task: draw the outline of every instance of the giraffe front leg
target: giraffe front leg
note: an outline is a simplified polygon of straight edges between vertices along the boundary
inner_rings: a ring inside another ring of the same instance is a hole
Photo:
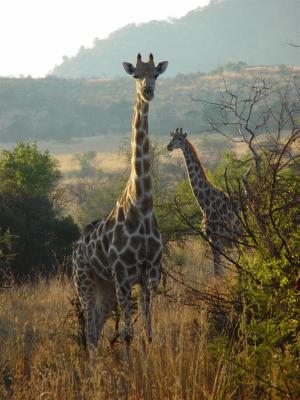
[[[142,309],[144,317],[145,329],[148,340],[150,343],[152,340],[152,306],[153,296],[150,289],[148,288],[146,284],[142,284]]]
[[[116,290],[117,300],[123,317],[124,323],[124,330],[122,331],[122,335],[125,342],[128,347],[131,343],[133,338],[133,331],[131,317],[131,310],[132,306],[131,299],[131,288],[129,288],[117,280],[116,281]]]
[[[141,282],[142,294],[142,306],[144,317],[146,334],[149,342],[152,342],[152,315],[153,299],[158,287],[160,280],[161,266],[153,265],[148,271],[146,279]]]
[[[220,276],[223,272],[223,268],[221,264],[221,257],[220,248],[218,242],[215,242],[214,241],[213,246],[211,246],[213,256],[214,268],[214,273],[216,276]]]

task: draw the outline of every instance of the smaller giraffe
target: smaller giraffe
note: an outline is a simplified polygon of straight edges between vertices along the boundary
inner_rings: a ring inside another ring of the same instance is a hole
[[[203,220],[205,232],[210,244],[213,256],[215,275],[219,275],[222,271],[221,260],[221,254],[225,249],[233,246],[235,240],[241,236],[242,228],[241,222],[236,209],[229,197],[227,193],[211,184],[207,177],[203,167],[194,147],[191,142],[187,140],[187,132],[183,133],[182,129],[177,128],[176,131],[170,133],[171,140],[167,147],[169,151],[180,148],[183,152],[191,187],[194,195],[198,203],[203,214]]]

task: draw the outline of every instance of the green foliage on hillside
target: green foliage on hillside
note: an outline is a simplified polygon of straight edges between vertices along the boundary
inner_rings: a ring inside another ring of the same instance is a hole
[[[61,176],[58,167],[57,161],[46,152],[40,152],[35,144],[21,142],[11,151],[3,150],[0,159],[0,228],[4,235],[1,240],[1,251],[7,260],[11,255],[9,262],[2,262],[3,269],[10,268],[14,276],[18,279],[27,279],[30,273],[32,278],[36,277],[38,273],[42,271],[48,274],[54,270],[61,261],[70,254],[72,243],[80,233],[71,216],[63,215],[59,205],[62,199],[58,189],[59,180]]]
[[[10,79],[0,78],[0,142],[13,142],[23,140],[47,140],[68,141],[73,138],[86,137],[107,134],[122,134],[131,131],[131,123],[135,92],[135,81],[127,77],[110,80],[69,80],[50,78],[44,79]],[[214,106],[207,103],[202,113],[199,102],[192,101],[192,97],[210,100],[215,98],[217,94],[224,91],[222,74],[218,71],[212,74],[205,74],[178,75],[174,78],[158,80],[156,89],[155,98],[151,104],[149,119],[150,132],[165,135],[177,126],[184,126],[194,133],[199,133],[208,129],[207,119],[218,117],[218,112]],[[232,64],[224,67],[222,73],[228,82],[234,82],[241,85],[245,85],[254,80],[258,74],[264,73],[267,86],[281,86],[289,72],[289,68],[254,68],[238,64],[235,69]],[[120,71],[122,67],[119,61]]]

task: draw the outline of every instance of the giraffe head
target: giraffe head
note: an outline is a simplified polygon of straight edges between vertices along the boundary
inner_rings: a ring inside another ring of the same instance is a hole
[[[160,62],[155,66],[152,53],[150,53],[148,62],[143,62],[139,53],[137,57],[137,60],[135,68],[131,63],[123,62],[123,66],[126,72],[131,75],[136,79],[137,93],[139,93],[141,97],[144,101],[148,102],[152,100],[154,96],[155,82],[159,75],[165,72],[168,65],[167,61]]]
[[[184,148],[186,141],[187,134],[185,131],[184,134],[182,128],[178,129],[177,127],[175,131],[170,133],[171,139],[167,147],[168,150],[171,151],[175,149],[181,148],[182,149]]]

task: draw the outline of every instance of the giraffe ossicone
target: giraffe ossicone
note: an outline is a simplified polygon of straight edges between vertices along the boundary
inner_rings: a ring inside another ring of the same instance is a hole
[[[183,153],[191,187],[194,195],[198,203],[203,215],[203,221],[206,235],[209,241],[213,256],[215,274],[219,275],[223,270],[221,263],[221,253],[227,248],[232,246],[242,234],[242,224],[237,210],[227,193],[213,185],[207,178],[205,171],[193,145],[187,138],[187,133],[177,127],[175,131],[170,133],[171,139],[166,148],[170,151],[177,149],[181,149]]]
[[[149,103],[154,97],[155,82],[158,76],[166,70],[168,64],[165,60],[155,66],[152,53],[147,62],[143,62],[139,53],[135,66],[124,61],[123,65],[126,72],[134,77],[136,81],[136,100],[132,122],[131,161],[131,170],[129,179],[125,188],[119,197],[115,206],[108,216],[101,220],[89,224],[75,247],[73,255],[73,273],[76,290],[83,307],[86,325],[86,336],[88,347],[93,350],[97,342],[107,319],[111,314],[114,307],[118,302],[122,313],[124,325],[123,336],[126,343],[130,345],[133,335],[131,316],[132,309],[131,300],[131,292],[134,285],[139,284],[142,290],[143,304],[143,310],[147,339],[152,340],[152,329],[151,318],[153,297],[159,284],[161,274],[162,242],[154,214],[150,165],[148,129],[148,117]]]

